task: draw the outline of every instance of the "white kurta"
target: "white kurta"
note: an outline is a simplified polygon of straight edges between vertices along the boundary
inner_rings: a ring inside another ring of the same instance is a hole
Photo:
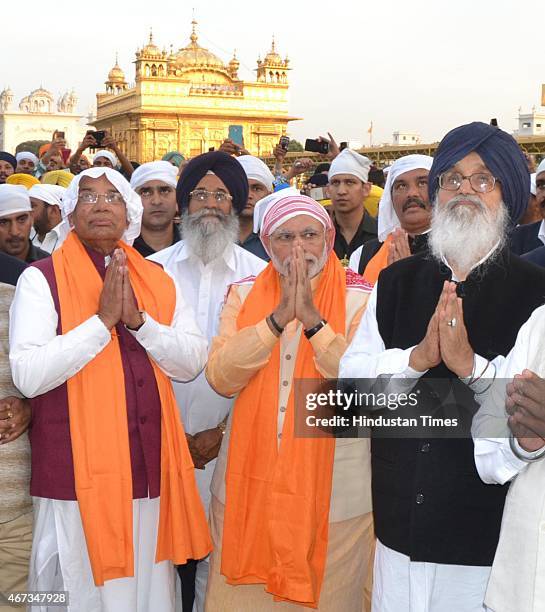
[[[160,263],[178,282],[185,300],[193,309],[198,326],[209,342],[218,332],[220,314],[229,286],[233,283],[249,276],[256,276],[266,267],[267,263],[237,245],[229,245],[222,256],[206,264],[192,253],[183,240],[150,256],[150,260]],[[192,435],[205,430],[217,427],[229,413],[234,402],[234,398],[227,398],[218,394],[209,386],[203,371],[197,378],[189,382],[172,382],[185,431]],[[211,499],[210,486],[217,460],[215,459],[206,464],[204,470],[196,469],[195,475],[200,495],[207,513]],[[194,610],[200,612],[204,609],[204,602],[208,578],[209,566],[208,557],[197,565]]]
[[[174,607],[172,566],[169,561],[155,565],[155,553],[159,499],[133,500],[133,520],[135,563],[135,577],[108,581],[104,587],[95,587],[91,574],[77,502],[35,498],[36,511],[29,588],[69,590],[71,612],[145,612],[152,609],[170,611]],[[40,270],[29,266],[20,277],[10,311],[10,363],[15,384],[26,397],[34,397],[60,386],[94,358],[110,342],[111,334],[96,314],[63,336],[57,336],[58,317],[48,283]],[[139,330],[131,333],[168,376],[180,380],[191,380],[201,372],[206,362],[207,342],[200,332],[176,284],[176,304],[172,326],[161,325],[150,316]]]
[[[414,562],[407,556],[388,548],[377,540],[373,593],[373,612],[452,612],[471,612],[484,609],[482,604],[491,567],[462,566],[442,564]],[[390,377],[390,392],[401,393],[410,391],[424,373],[415,370],[409,366],[410,355],[415,346],[405,349],[387,349],[380,334],[376,315],[378,282],[373,290],[365,313],[350,345],[340,361],[339,378],[353,378],[372,379],[386,375]],[[475,372],[482,372],[488,361],[476,354]],[[456,606],[451,608],[449,602],[456,601]],[[480,607],[476,607],[476,602],[480,602]]]
[[[69,224],[67,220],[64,220],[47,233],[41,242],[36,232],[32,239],[32,243],[37,247],[49,253],[51,253],[62,245],[70,230]]]
[[[530,369],[540,376],[545,378],[545,306],[537,308],[520,330],[515,344],[497,375],[497,383],[479,398],[482,405],[473,422],[472,432],[475,443],[475,460],[482,480],[492,485],[512,480],[505,505],[499,542],[485,599],[486,604],[496,612],[540,612],[545,609],[545,486],[545,458],[532,463],[522,460],[514,455],[509,442],[510,432],[507,423],[505,384],[525,369]],[[540,453],[541,449],[533,453],[524,451],[517,443],[519,455],[530,459]],[[490,433],[500,436],[503,428],[501,437],[489,438]]]

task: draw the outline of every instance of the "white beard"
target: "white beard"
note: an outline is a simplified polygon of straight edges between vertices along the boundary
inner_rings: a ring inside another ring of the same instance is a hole
[[[182,228],[183,238],[190,251],[198,257],[205,265],[222,255],[228,245],[237,243],[239,234],[239,219],[234,213],[226,214],[216,209],[210,209],[204,208],[190,215],[186,209],[182,214]],[[218,220],[202,218],[209,214],[214,214]]]
[[[328,255],[327,250],[327,245],[324,244],[324,249],[322,254],[319,258],[309,253],[304,254],[305,261],[310,263],[307,268],[308,277],[313,278],[319,274],[323,268],[327,260]],[[271,251],[271,261],[274,267],[281,276],[288,276],[292,260],[291,256],[286,257],[282,263],[275,254]]]
[[[443,205],[439,204],[436,197],[433,209],[429,239],[429,243],[432,254],[439,262],[444,258],[448,263],[458,274],[466,276],[475,265],[489,253],[496,244],[501,247],[506,239],[506,231],[508,220],[508,213],[503,201],[494,213],[476,196],[456,196]],[[457,204],[461,201],[469,201],[473,204]]]

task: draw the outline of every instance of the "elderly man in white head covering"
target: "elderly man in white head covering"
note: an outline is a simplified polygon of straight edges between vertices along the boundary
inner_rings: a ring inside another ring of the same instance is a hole
[[[367,243],[352,253],[349,265],[353,270],[364,275],[367,281],[374,285],[382,268],[398,260],[419,252],[427,247],[426,235],[430,229],[431,209],[427,188],[429,171],[433,162],[433,158],[425,155],[407,155],[396,160],[392,165],[388,174],[383,195],[379,203],[378,218],[378,238]]]
[[[107,150],[98,150],[94,155],[92,159],[92,167],[108,167],[113,169],[117,169],[119,162],[117,156],[113,153]]]
[[[56,185],[42,184],[32,186],[29,191],[29,195],[33,213],[33,221],[35,232],[32,242],[36,246],[49,253],[60,247],[70,230],[68,221],[64,219],[62,199],[66,188]]]
[[[367,572],[373,543],[370,491],[369,440],[308,439],[295,433],[295,379],[336,378],[339,360],[365,308],[369,289],[358,275],[343,268],[332,250],[336,232],[327,212],[319,203],[289,187],[259,201],[254,212],[254,226],[272,260],[259,276],[241,280],[230,288],[220,322],[219,334],[213,341],[206,373],[210,385],[223,395],[237,398],[229,418],[212,483],[211,524],[214,544],[207,595],[207,610],[274,610],[277,604],[291,610],[307,606],[326,611],[362,610]]]
[[[344,149],[332,162],[328,175],[329,183],[326,191],[331,199],[336,234],[334,250],[344,266],[348,266],[350,256],[361,245],[377,236],[377,221],[364,209],[364,200],[369,194],[372,186],[368,179],[371,162],[368,158],[350,149]]]
[[[131,177],[131,186],[141,197],[143,208],[141,232],[134,242],[133,246],[143,257],[147,257],[178,242],[181,238],[180,232],[174,220],[178,212],[176,198],[177,168],[167,161],[155,161],[140,165],[133,173]]]
[[[10,313],[10,362],[14,383],[31,402],[34,417],[30,439],[32,451],[31,495],[35,497],[35,530],[29,580],[29,590],[64,590],[81,610],[128,612],[156,610],[174,611],[173,564],[208,555],[210,548],[206,520],[194,479],[193,468],[170,380],[192,380],[205,365],[207,344],[174,280],[159,266],[147,261],[128,244],[139,234],[142,206],[139,197],[120,173],[108,168],[92,168],[76,176],[65,193],[64,206],[73,228],[61,247],[45,260],[26,269],[20,277]]]
[[[28,151],[24,151],[16,154],[17,167],[15,172],[18,173],[30,174],[30,175],[34,176],[39,162],[38,157],[34,154]]]
[[[240,246],[266,261],[270,260],[262,244],[258,234],[253,231],[254,210],[257,203],[262,199],[273,192],[273,188],[274,177],[267,165],[259,158],[249,155],[244,155],[236,158],[243,168],[248,178],[249,190],[247,203],[245,207],[239,215],[239,222],[240,226],[239,241]]]
[[[27,263],[33,263],[50,255],[33,244],[30,239],[33,220],[31,203],[27,189],[21,185],[0,184],[0,251]]]

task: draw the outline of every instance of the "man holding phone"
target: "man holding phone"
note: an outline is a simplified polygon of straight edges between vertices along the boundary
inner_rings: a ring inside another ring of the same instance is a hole
[[[122,172],[128,180],[131,178],[134,168],[115,140],[107,131],[95,131],[89,130],[86,134],[83,140],[70,160],[70,168],[73,173],[77,174],[81,171],[79,167],[80,159],[84,151],[89,148],[93,149],[102,148],[94,156],[92,165],[95,167],[106,166],[117,170],[114,160],[118,160]],[[109,151],[104,150],[110,148],[114,155]],[[108,156],[103,154],[108,152]]]

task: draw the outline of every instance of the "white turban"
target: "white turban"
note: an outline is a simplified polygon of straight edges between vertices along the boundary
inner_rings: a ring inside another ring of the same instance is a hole
[[[530,176],[530,193],[534,196],[536,196],[536,179],[537,173],[532,173]]]
[[[163,161],[152,161],[154,162],[145,163],[136,168],[131,176],[130,183],[131,187],[135,190],[142,186],[149,181],[155,180],[164,182],[172,187],[176,187],[177,183],[177,176],[178,168],[169,162]]]
[[[13,214],[32,211],[30,200],[27,189],[20,185],[0,184],[0,217],[8,216]]]
[[[140,232],[143,209],[140,196],[132,189],[128,181],[117,171],[107,167],[98,167],[85,170],[76,176],[72,181],[66,191],[63,198],[63,204],[65,215],[68,216],[76,207],[79,191],[79,184],[82,178],[86,177],[97,178],[105,174],[107,179],[121,193],[125,201],[129,225],[122,237],[127,244],[132,245],[135,238],[139,236]]]
[[[92,159],[93,165],[97,159],[101,157],[103,157],[109,160],[115,169],[118,165],[118,160],[116,156],[111,152],[107,150],[99,150],[93,157],[93,161]]]
[[[363,182],[367,182],[371,161],[370,159],[350,149],[346,148],[340,154],[335,157],[331,163],[328,175],[328,179],[331,180],[335,175],[344,174],[354,175]]]
[[[238,162],[242,165],[248,179],[256,180],[257,181],[264,185],[270,194],[273,190],[274,177],[267,165],[259,158],[249,155],[244,155],[236,158]]]
[[[394,209],[392,198],[392,191],[393,185],[396,179],[403,174],[416,169],[430,170],[433,162],[433,158],[429,156],[416,154],[404,156],[396,160],[390,167],[385,184],[384,191],[379,203],[378,212],[378,239],[383,243],[392,231],[400,226],[400,222]]]
[[[536,172],[536,176],[543,172],[545,172],[545,157],[541,162],[537,168]]]
[[[38,160],[37,156],[32,153],[27,151],[23,151],[16,154],[16,161],[19,162],[22,160],[26,160],[31,161],[33,162],[35,166],[37,165],[39,160]]]
[[[66,189],[63,187],[57,185],[45,184],[39,184],[37,185],[33,185],[29,191],[29,196],[40,200],[49,204],[58,206],[63,213],[62,199]]]

